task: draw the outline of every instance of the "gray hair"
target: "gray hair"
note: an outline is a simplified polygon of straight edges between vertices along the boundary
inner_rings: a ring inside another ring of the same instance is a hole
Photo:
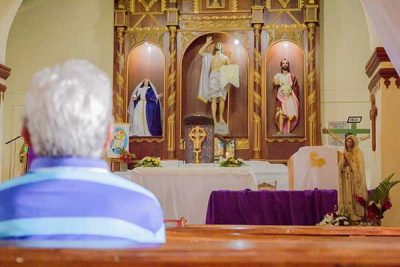
[[[25,102],[25,109],[26,125],[29,132],[33,150],[39,156],[70,156],[100,158],[103,154],[108,134],[108,127],[113,120],[112,111],[112,93],[111,84],[106,74],[87,61],[74,59],[67,61],[61,65],[57,65],[52,68],[46,68],[34,75],[32,82],[27,92]]]

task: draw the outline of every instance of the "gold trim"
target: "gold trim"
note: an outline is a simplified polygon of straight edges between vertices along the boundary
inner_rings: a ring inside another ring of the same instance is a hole
[[[155,5],[154,4],[158,2],[158,0],[151,0],[148,2],[144,0],[137,0],[138,3],[143,4],[141,5],[145,8],[145,12],[136,12],[136,5],[135,0],[129,0],[128,7],[128,11],[129,9],[130,13],[135,15],[141,13],[151,14],[152,13],[156,13],[156,12],[150,12],[151,8]],[[167,4],[167,0],[161,0],[161,7],[160,9],[162,14],[163,13],[164,13],[166,9]],[[159,12],[160,12],[159,10],[157,13]]]
[[[267,32],[267,39],[268,48],[272,47],[275,44],[282,41],[290,41],[294,43],[304,49],[304,33],[307,29],[307,26],[303,24],[292,24],[288,25],[266,25],[262,28]]]
[[[181,17],[180,16],[179,21],[185,22],[186,21],[193,21],[212,20],[250,20],[251,18],[252,17],[248,15],[245,15],[241,16],[214,16],[190,17]]]
[[[268,11],[269,12],[273,12],[290,11],[301,11],[304,5],[304,0],[297,0],[297,7],[295,8],[287,8],[287,6],[290,1],[291,0],[287,1],[286,7],[282,2],[284,1],[280,0],[279,1],[279,2],[283,8],[275,8],[277,9],[272,8],[271,1],[272,0],[266,0],[265,2],[265,6]]]
[[[209,29],[218,29],[216,30],[225,29],[252,29],[250,25],[251,16],[204,16],[200,17],[180,17],[179,20],[181,23],[182,28],[189,29],[194,29],[202,31],[209,31]]]
[[[195,13],[199,13],[200,9],[200,0],[193,0],[193,12]]]
[[[280,143],[285,142],[291,142],[289,143],[298,142],[303,142],[307,140],[305,137],[300,137],[302,138],[266,138],[267,142],[271,143],[276,142]]]
[[[225,8],[225,0],[221,0],[221,4],[220,6],[217,0],[213,0],[212,4],[211,5],[209,0],[206,0],[206,9],[221,9]]]
[[[128,28],[126,31],[129,36],[130,40],[130,49],[132,49],[142,43],[147,42],[156,44],[159,48],[163,48],[162,50],[163,52],[164,46],[163,39],[165,34],[169,30],[165,27],[161,27],[159,28]]]
[[[164,141],[164,138],[156,137],[140,137],[130,136],[129,141],[129,143],[140,143],[145,142],[150,143],[155,142],[160,143]]]
[[[183,31],[178,31],[179,34],[180,32],[181,38],[180,37],[181,43],[181,51],[185,51],[189,45],[191,43],[200,35],[195,35],[192,31],[188,31],[182,32]]]
[[[280,25],[272,24],[266,24],[268,25],[264,25],[263,28],[265,30],[301,30],[306,30],[307,28],[308,27],[304,24],[284,24]]]
[[[237,12],[238,10],[238,0],[230,0],[230,8],[232,12]]]
[[[250,149],[250,143],[249,138],[236,138],[236,149],[239,150],[246,150]]]
[[[291,0],[279,0],[279,2],[283,8],[287,8],[287,7]]]

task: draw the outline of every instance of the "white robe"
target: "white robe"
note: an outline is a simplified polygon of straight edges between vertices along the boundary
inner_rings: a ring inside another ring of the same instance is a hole
[[[203,57],[200,78],[198,94],[199,99],[206,103],[214,97],[222,97],[225,101],[227,92],[227,84],[230,83],[239,88],[239,69],[238,65],[234,64],[228,65],[223,65],[220,70],[211,72],[212,54],[206,53]]]

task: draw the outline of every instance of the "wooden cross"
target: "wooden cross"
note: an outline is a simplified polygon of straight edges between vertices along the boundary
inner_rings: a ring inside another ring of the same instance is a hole
[[[337,134],[347,134],[347,133],[355,135],[360,134],[368,134],[370,133],[370,129],[363,129],[357,128],[357,123],[351,123],[351,128],[349,129],[339,129],[331,128],[329,129],[332,133]],[[323,129],[322,132],[324,134],[328,134],[327,130],[325,129]]]
[[[196,126],[192,128],[189,134],[189,138],[193,141],[194,146],[193,150],[196,155],[196,163],[200,163],[199,154],[200,156],[201,149],[201,145],[207,134],[206,133],[203,128],[199,127],[200,126]]]

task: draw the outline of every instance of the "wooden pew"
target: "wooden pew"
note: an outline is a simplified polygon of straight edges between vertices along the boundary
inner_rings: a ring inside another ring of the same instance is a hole
[[[75,267],[86,266],[227,266],[345,266],[398,266],[400,262],[400,229],[384,227],[343,227],[267,226],[232,226],[210,225],[189,225],[184,227],[171,228],[167,230],[167,243],[159,247],[151,248],[137,248],[110,250],[98,249],[42,249],[7,247],[0,248],[0,266],[27,266],[31,267],[42,266],[50,267],[55,266],[71,266]]]

